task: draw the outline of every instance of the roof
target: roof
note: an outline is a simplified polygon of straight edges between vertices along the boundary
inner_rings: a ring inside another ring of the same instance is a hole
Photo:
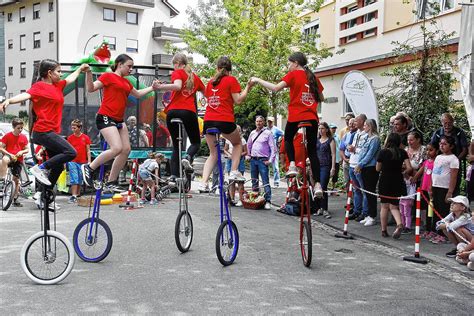
[[[176,16],[180,13],[174,6],[170,4],[168,0],[162,0],[162,1],[170,10],[170,16],[172,17]]]

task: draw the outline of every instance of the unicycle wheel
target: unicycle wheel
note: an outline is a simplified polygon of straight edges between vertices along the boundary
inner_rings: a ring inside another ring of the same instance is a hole
[[[78,224],[74,232],[73,239],[74,249],[76,253],[83,261],[95,263],[101,261],[107,257],[111,250],[113,242],[112,232],[108,225],[101,219],[94,219],[91,224],[91,218],[86,218]]]
[[[233,221],[224,220],[219,227],[216,236],[216,254],[219,261],[223,266],[227,266],[233,263],[237,256],[239,245],[239,236],[237,228]]]
[[[311,227],[308,222],[304,221],[303,222],[300,231],[300,245],[303,262],[306,267],[308,267],[311,265],[312,257],[312,234]]]
[[[184,253],[188,251],[191,245],[193,238],[193,224],[192,219],[190,213],[185,211],[181,211],[178,215],[175,225],[175,238],[176,244],[180,252]]]
[[[32,280],[39,284],[46,285],[55,284],[61,281],[70,274],[74,265],[75,259],[73,247],[68,239],[59,232],[48,230],[46,237],[43,230],[31,236],[24,244],[21,251],[21,266],[26,275]]]

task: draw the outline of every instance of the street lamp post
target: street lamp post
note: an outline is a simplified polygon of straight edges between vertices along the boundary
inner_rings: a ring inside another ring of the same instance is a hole
[[[85,47],[84,45],[83,55],[87,54],[86,53],[86,49],[88,44],[91,39],[96,37],[100,34],[93,34],[86,42]]]

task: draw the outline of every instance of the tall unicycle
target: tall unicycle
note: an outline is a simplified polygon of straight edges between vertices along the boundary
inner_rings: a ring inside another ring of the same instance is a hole
[[[179,171],[180,177],[176,179],[178,187],[179,197],[179,211],[175,225],[175,240],[178,250],[183,253],[188,251],[191,246],[193,238],[193,224],[191,214],[189,213],[187,192],[189,191],[190,181],[190,174],[189,170],[183,170],[182,157],[182,144],[183,138],[182,134],[183,124],[182,120],[178,118],[171,119],[171,124],[178,124],[179,126],[178,146],[179,150]]]
[[[236,224],[232,221],[231,214],[231,209],[227,193],[229,185],[224,184],[224,180],[221,153],[219,139],[220,131],[216,128],[210,128],[206,130],[206,134],[214,134],[216,137],[215,147],[216,145],[218,159],[217,163],[219,171],[219,181],[220,205],[220,219],[221,223],[217,231],[215,243],[217,257],[220,263],[224,266],[231,265],[235,260],[237,256],[239,247],[239,236]]]
[[[26,241],[21,250],[21,266],[26,275],[36,283],[44,285],[56,284],[66,278],[72,270],[74,265],[75,259],[73,247],[69,240],[62,234],[56,231],[56,214],[54,204],[55,196],[54,192],[44,186],[41,194],[42,230],[34,234]],[[50,213],[53,213],[53,226],[50,225]]]
[[[312,257],[312,240],[311,217],[309,195],[308,191],[309,187],[308,178],[308,173],[305,165],[303,172],[303,184],[301,188],[301,201],[300,224],[300,233],[299,240],[302,258],[305,266],[308,267],[311,265]],[[311,123],[307,122],[303,122],[298,124],[298,128],[301,128],[303,133],[302,135],[303,137],[302,142],[304,146],[304,160],[302,161],[307,161],[308,154],[307,147],[307,139],[306,128],[311,126]]]
[[[102,261],[107,257],[111,250],[113,242],[113,239],[111,230],[106,222],[100,218],[100,206],[101,196],[105,181],[104,180],[105,169],[104,165],[100,165],[99,180],[94,182],[94,186],[96,190],[94,202],[89,204],[89,216],[78,224],[74,232],[73,237],[74,250],[79,257],[84,261],[94,263]],[[107,150],[107,143],[103,140],[103,150]]]

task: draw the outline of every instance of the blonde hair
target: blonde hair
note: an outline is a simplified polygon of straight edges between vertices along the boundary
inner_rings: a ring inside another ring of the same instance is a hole
[[[191,68],[189,64],[188,65],[188,60],[185,54],[181,53],[176,53],[178,54],[175,54],[172,60],[173,64],[177,63],[181,65],[185,65],[184,70],[188,76],[188,78],[185,83],[186,90],[192,91],[194,88],[194,76]]]

